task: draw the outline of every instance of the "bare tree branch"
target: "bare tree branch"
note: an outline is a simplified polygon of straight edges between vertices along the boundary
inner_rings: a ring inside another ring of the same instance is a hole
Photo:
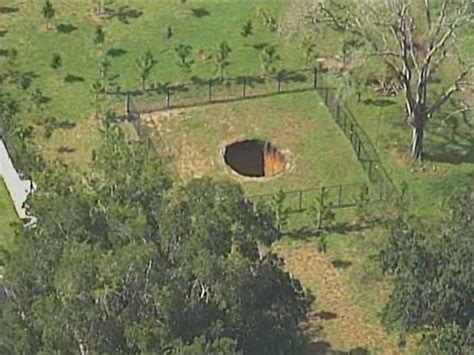
[[[468,68],[461,72],[461,73],[456,79],[452,85],[445,90],[435,102],[426,112],[427,116],[430,117],[451,97],[453,93],[459,90],[460,84],[468,75],[474,67],[474,65],[470,65]]]

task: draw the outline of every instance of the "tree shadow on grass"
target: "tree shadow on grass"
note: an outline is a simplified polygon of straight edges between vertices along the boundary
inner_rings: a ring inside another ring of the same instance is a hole
[[[57,149],[58,153],[65,154],[67,154],[74,153],[76,150],[77,149],[66,146],[61,146]]]
[[[322,341],[312,342],[306,345],[305,349],[304,354],[313,355],[368,355],[371,353],[365,348],[361,347],[357,347],[353,348],[348,351],[344,351],[333,349],[330,343],[326,341],[320,340]]]
[[[117,9],[108,9],[109,20],[110,19],[117,18],[118,20],[119,21],[125,24],[129,24],[131,19],[136,19],[142,16],[143,12],[139,10],[131,8],[131,7],[127,5],[128,6],[121,6]]]
[[[112,48],[107,51],[107,55],[115,58],[116,57],[120,57],[126,54],[127,52],[127,50],[119,48]]]
[[[70,24],[59,24],[56,28],[58,32],[62,33],[63,34],[69,34],[77,30],[79,28],[74,25]]]
[[[71,74],[67,74],[64,79],[65,82],[69,84],[77,83],[80,82],[84,82],[84,78],[80,76],[78,76]]]
[[[0,6],[0,14],[7,14],[14,13],[19,11],[19,9],[18,7],[4,6]]]
[[[315,313],[314,316],[319,318],[323,320],[329,320],[337,318],[337,314],[333,312],[329,311],[322,311]]]
[[[330,263],[336,268],[341,269],[346,269],[352,265],[352,262],[344,260],[338,259],[334,260]]]
[[[58,128],[65,129],[71,129],[75,128],[76,124],[76,123],[69,121],[62,121],[58,123]]]
[[[443,124],[435,120],[431,125],[427,134],[435,137],[435,142],[426,144],[425,149],[425,159],[433,162],[448,163],[456,165],[466,163],[474,163],[474,127],[467,119],[461,122],[459,118],[453,118],[449,123]]]
[[[192,14],[197,18],[200,18],[211,15],[210,14],[210,12],[206,9],[202,7],[198,7],[200,8],[195,8],[191,9]]]
[[[0,30],[0,37],[4,37],[8,32],[7,30]]]
[[[363,101],[364,104],[379,107],[384,107],[391,106],[396,104],[396,102],[392,100],[380,98],[374,99],[370,98]]]
[[[292,239],[302,240],[307,241],[314,237],[316,237],[320,235],[320,231],[318,231],[315,227],[311,226],[304,226],[302,227],[287,231],[284,234],[285,237],[288,237]]]

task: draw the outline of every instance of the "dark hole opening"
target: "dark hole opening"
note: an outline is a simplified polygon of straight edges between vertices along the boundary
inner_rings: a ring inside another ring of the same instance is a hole
[[[231,144],[226,147],[224,157],[225,162],[235,171],[243,176],[252,177],[267,177],[272,176],[284,169],[285,163],[285,157],[277,149],[268,142],[256,139],[246,140],[236,142]]]

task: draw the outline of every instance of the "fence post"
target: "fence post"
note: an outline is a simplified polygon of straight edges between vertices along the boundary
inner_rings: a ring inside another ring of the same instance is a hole
[[[339,185],[338,194],[338,206],[342,205],[341,204],[342,187],[342,185],[343,184]]]
[[[281,91],[281,75],[280,71],[277,75],[277,92],[280,93]]]
[[[128,91],[126,95],[125,106],[125,116],[127,120],[130,118],[131,108],[130,110],[131,103],[130,94]]]
[[[303,210],[302,209],[302,190],[300,190],[299,193],[299,211]]]
[[[360,159],[361,143],[361,142],[360,138],[358,138],[357,141],[357,157],[359,161]]]
[[[314,67],[314,89],[317,89],[318,83],[318,72],[317,67]]]
[[[211,102],[212,98],[212,79],[210,79],[208,83],[208,102]]]
[[[339,103],[337,103],[336,106],[336,116],[339,120],[340,107]]]
[[[321,206],[324,206],[324,198],[325,188],[326,187],[322,186],[320,192],[320,202]]]
[[[246,96],[246,85],[247,79],[245,76],[243,79],[242,97],[245,98]]]
[[[353,126],[353,122],[351,122],[350,127],[350,133],[349,131],[350,135],[349,137],[352,147],[353,145],[353,132],[354,134],[353,128],[354,124]]]
[[[170,90],[168,87],[166,90],[166,108],[169,108],[170,106]]]

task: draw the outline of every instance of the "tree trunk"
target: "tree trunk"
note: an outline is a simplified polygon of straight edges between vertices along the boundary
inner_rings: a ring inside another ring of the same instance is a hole
[[[412,130],[411,154],[412,159],[420,161],[422,161],[423,155],[423,148],[424,128],[422,127],[413,127]]]

